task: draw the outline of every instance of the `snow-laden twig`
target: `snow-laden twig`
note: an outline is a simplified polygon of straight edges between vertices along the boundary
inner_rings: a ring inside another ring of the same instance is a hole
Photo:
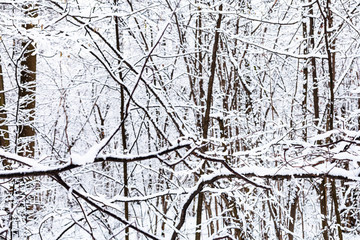
[[[7,152],[5,151],[6,150],[0,149],[0,157],[5,158],[5,159],[20,163],[33,168],[34,169],[38,169],[43,167],[43,165],[38,163],[38,162],[31,158],[25,157],[20,156],[16,154]]]
[[[142,161],[156,158],[160,155],[167,154],[172,152],[183,148],[187,148],[191,147],[192,142],[187,140],[182,141],[170,147],[157,151],[139,155],[103,155],[97,156],[104,143],[106,140],[105,138],[104,140],[90,148],[84,155],[72,155],[70,161],[67,161],[67,163],[59,166],[47,166],[37,163],[34,159],[26,157],[22,157],[15,154],[9,153],[1,149],[0,150],[0,157],[9,160],[15,161],[21,163],[30,167],[31,168],[22,168],[11,170],[4,170],[0,171],[0,179],[34,176],[54,175],[63,172],[88,164],[107,161],[114,162],[129,162]]]

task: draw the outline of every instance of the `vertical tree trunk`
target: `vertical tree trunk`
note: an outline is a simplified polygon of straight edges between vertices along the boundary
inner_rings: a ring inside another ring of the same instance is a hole
[[[304,65],[303,68],[303,77],[304,75],[303,84],[303,97],[302,104],[303,124],[302,122],[303,128],[303,140],[306,141],[307,139],[307,108],[308,88],[308,78],[309,74],[308,67],[308,59],[305,59]],[[304,55],[305,55],[309,54],[308,43],[307,23],[304,18],[302,23],[303,33],[304,43],[305,45],[303,51]]]
[[[329,118],[329,130],[334,130],[334,122],[335,114],[334,110],[335,106],[335,39],[330,43],[329,38],[330,32],[327,30],[333,28],[333,17],[332,12],[330,6],[332,0],[327,0],[326,5],[326,15],[324,19],[327,19],[324,23],[324,34],[326,49],[328,57],[328,66],[329,76],[330,106],[329,115],[328,120]],[[331,194],[332,200],[334,204],[334,208],[337,226],[338,226],[338,239],[343,240],[341,225],[341,220],[338,201],[337,197],[336,188],[336,184],[334,179],[331,179]]]
[[[326,185],[327,181],[327,178],[324,178],[320,185],[320,208],[322,216],[322,231],[324,240],[328,240],[329,238],[328,231],[329,233],[327,218],[327,189]]]
[[[314,123],[316,127],[319,125],[320,112],[319,101],[318,88],[317,67],[316,62],[316,58],[312,57],[310,63],[311,61],[311,69],[313,85],[313,98],[314,118],[315,118]],[[314,30],[315,28],[314,17],[312,17],[314,13],[314,4],[308,7],[310,7],[309,12],[310,17],[309,18],[309,37],[310,45],[309,47],[311,50],[315,48],[315,41]],[[308,0],[310,4],[312,0]]]
[[[212,52],[211,62],[210,75],[208,84],[208,88],[206,102],[205,114],[203,118],[202,124],[203,130],[203,138],[206,139],[208,138],[208,131],[210,123],[210,112],[212,101],[213,86],[215,77],[217,54],[218,46],[219,42],[220,34],[218,30],[221,26],[222,16],[221,12],[223,8],[222,3],[219,7],[219,11],[220,11],[216,25],[214,41]],[[196,229],[195,240],[201,240],[201,233],[202,213],[204,197],[204,193],[200,192],[198,199],[196,214]],[[202,169],[202,173],[205,169],[205,164]]]
[[[195,58],[195,62],[196,70],[198,70],[197,75],[199,83],[198,84],[198,90],[199,94],[194,94],[194,98],[195,104],[199,105],[203,108],[205,103],[204,78],[203,80],[204,64],[203,49],[203,42],[202,40],[203,36],[202,23],[202,19],[201,8],[199,8],[199,15],[196,21],[196,40],[197,40],[195,48],[196,48]],[[199,131],[201,131],[202,125],[202,123],[201,114],[197,114],[197,126]],[[193,86],[196,82],[194,78]]]
[[[332,0],[327,0],[326,5],[323,11],[318,1],[318,4],[323,18],[324,32],[325,49],[327,56],[328,69],[329,79],[329,102],[327,110],[327,115],[326,130],[330,131],[334,129],[334,120],[335,114],[334,110],[335,106],[335,52],[335,39],[330,42],[329,37],[330,33],[327,29],[332,29],[333,25],[333,18],[330,6]],[[326,183],[328,180],[324,178],[321,188],[322,195],[320,201],[322,213],[324,217],[322,225],[323,227],[323,235],[325,240],[329,239],[328,229],[328,225],[326,221],[327,215],[327,209],[326,205],[327,191]],[[335,180],[330,180],[331,184],[331,196],[334,203],[334,209],[338,226],[338,238],[342,239],[341,219],[340,216],[336,193],[336,187]],[[327,142],[331,142],[330,136],[327,140]]]
[[[208,88],[206,102],[205,114],[203,120],[203,139],[207,139],[208,135],[208,131],[210,124],[210,113],[212,101],[212,97],[215,74],[216,67],[217,53],[220,35],[218,29],[220,29],[221,25],[222,15],[220,12],[219,15],[216,26],[214,41],[214,45],[213,45],[211,62],[210,75],[208,84]],[[222,3],[219,7],[219,11],[222,11]]]
[[[5,108],[5,102],[6,104],[5,98],[4,87],[4,83],[1,58],[0,60],[0,147],[2,148],[6,148],[10,145],[8,127],[7,122],[6,124],[7,114]],[[6,160],[2,160],[3,166],[9,168],[10,168],[10,162]]]
[[[33,158],[35,155],[35,138],[36,132],[33,126],[35,118],[36,96],[36,77],[37,57],[35,53],[35,43],[31,40],[23,41],[21,45],[23,54],[19,65],[20,77],[18,95],[17,128],[17,134],[15,146],[16,153],[21,156]],[[26,196],[31,188],[35,190],[39,189],[39,183],[32,183],[33,178],[29,178],[27,179],[18,179],[14,181],[12,192],[15,200],[23,201],[18,205],[24,208],[24,217],[26,222],[34,219],[34,214],[40,209],[40,205],[36,203],[40,201],[40,194],[36,191],[28,196]],[[22,7],[26,16],[32,18],[37,18],[38,15],[36,5],[29,4]],[[33,23],[27,23],[22,26],[27,30],[34,28]],[[18,230],[19,237],[25,237],[23,231]],[[31,236],[25,236],[28,240]]]
[[[297,208],[299,200],[299,196],[298,192],[301,190],[297,187],[296,187],[294,199],[293,197],[292,202],[290,206],[290,213],[289,228],[290,233],[289,234],[289,240],[293,240],[294,238],[294,234],[296,218]]]
[[[34,54],[35,46],[31,43],[23,43],[22,46],[26,48],[24,52],[23,59],[24,59],[21,63],[20,80],[19,99],[20,103],[20,107],[19,111],[28,118],[24,119],[21,119],[23,123],[19,126],[18,133],[18,137],[20,141],[18,152],[19,155],[29,157],[34,157],[35,151],[35,142],[34,138],[36,133],[32,125],[34,121],[35,111],[35,103],[36,81],[36,54]],[[31,24],[26,24],[25,29],[30,29],[34,26]],[[22,140],[24,140],[25,144],[21,144]]]
[[[4,86],[4,82],[2,66],[2,62],[0,60],[0,146],[3,150],[4,149],[8,148],[10,144],[9,137],[8,126],[6,122],[7,118],[7,114],[5,108],[6,101],[5,100]],[[11,196],[7,196],[6,199],[5,204],[6,202],[6,208],[8,208],[10,213],[9,215],[9,219],[10,239],[12,239],[13,220],[13,218],[11,212],[10,212],[14,205]],[[11,163],[11,162],[5,159],[1,159],[4,168],[9,170],[12,168]]]
[[[123,173],[124,193],[124,197],[128,197],[129,196],[128,185],[128,170],[127,162],[123,162]],[[125,121],[125,100],[124,87],[120,85],[120,96],[121,100],[120,111],[120,119],[121,121]],[[115,25],[116,43],[116,47],[118,51],[121,51],[121,43],[119,27],[119,17],[115,17]],[[121,127],[121,133],[123,152],[126,153],[127,149],[127,136],[125,127],[125,123],[123,123]],[[124,212],[125,218],[128,222],[129,218],[129,203],[125,201],[124,206]],[[129,227],[125,228],[125,240],[129,240]],[[119,72],[119,78],[122,79],[122,74],[123,73]],[[114,0],[114,5],[116,6],[118,1]],[[121,62],[119,59],[118,63],[120,66]]]

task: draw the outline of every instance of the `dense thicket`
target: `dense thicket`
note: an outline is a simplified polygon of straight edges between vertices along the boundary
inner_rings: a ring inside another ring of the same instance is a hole
[[[7,239],[287,239],[353,239],[360,234],[359,170],[360,138],[360,3],[356,0],[291,0],[191,1],[170,0],[140,1],[98,0],[26,1],[0,1],[0,158],[2,162],[0,190],[0,238]]]

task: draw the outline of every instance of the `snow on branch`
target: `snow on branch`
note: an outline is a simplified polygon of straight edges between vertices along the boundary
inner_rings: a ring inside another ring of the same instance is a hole
[[[177,145],[175,145],[159,151],[153,152],[147,154],[137,155],[129,155],[131,154],[123,155],[101,155],[96,158],[95,157],[95,162],[111,161],[112,162],[130,162],[141,161],[156,158],[160,155],[162,155],[167,154],[180,149],[183,148],[188,148],[190,147],[192,142],[190,141],[183,141],[185,142],[181,142]]]
[[[189,148],[192,142],[185,140],[175,145],[162,150],[140,155],[101,155],[96,157],[98,150],[102,147],[101,143],[95,145],[88,150],[88,152],[83,155],[72,155],[70,161],[67,161],[67,163],[60,166],[52,167],[47,166],[37,163],[34,159],[25,157],[18,156],[18,155],[6,152],[0,149],[0,157],[7,160],[11,160],[29,166],[30,168],[22,168],[11,170],[4,170],[0,171],[0,179],[13,178],[35,176],[53,175],[57,174],[88,164],[92,163],[108,161],[115,162],[129,162],[142,161],[156,158],[161,155],[168,154],[177,150],[184,148]]]
[[[191,141],[187,140],[177,142],[177,144],[161,150],[144,154],[137,155],[125,154],[126,155],[99,154],[99,151],[102,147],[102,143],[93,146],[83,155],[76,156],[74,155],[71,156],[71,161],[65,161],[68,163],[57,166],[46,166],[31,158],[23,157],[0,149],[0,157],[4,159],[20,163],[29,167],[21,167],[17,169],[0,171],[0,179],[34,176],[55,175],[79,167],[85,164],[104,162],[137,162],[152,159],[158,159],[159,156],[172,153],[173,152],[185,148],[191,149],[186,156],[192,155],[205,160],[219,163],[223,166],[222,170],[228,175],[233,175],[252,185],[266,189],[268,187],[260,185],[248,178],[254,177],[278,180],[282,179],[301,178],[321,178],[325,177],[350,181],[359,181],[360,169],[350,170],[344,169],[338,166],[335,160],[354,159],[351,154],[342,152],[334,155],[331,162],[321,161],[317,164],[301,166],[282,165],[278,167],[249,166],[241,167],[232,167],[222,158],[209,155],[202,153],[193,146]],[[182,157],[180,162],[184,161],[184,157]]]
[[[38,163],[38,162],[31,158],[23,157],[16,154],[11,153],[7,152],[2,149],[0,149],[0,157],[4,158],[5,159],[20,163],[33,168],[38,168],[42,166],[42,165]]]

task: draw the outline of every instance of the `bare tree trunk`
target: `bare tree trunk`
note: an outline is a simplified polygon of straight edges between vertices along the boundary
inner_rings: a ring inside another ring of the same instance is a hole
[[[16,115],[17,129],[17,135],[15,141],[15,152],[21,156],[33,158],[35,155],[35,136],[36,134],[34,126],[36,101],[36,77],[37,57],[35,53],[35,44],[31,39],[26,41],[22,41],[22,59],[18,67],[20,71],[20,79],[18,87],[18,106]],[[14,180],[12,188],[12,193],[15,200],[24,201],[17,206],[24,208],[25,215],[24,217],[26,222],[34,219],[34,214],[40,210],[40,206],[37,202],[41,201],[41,197],[40,193],[36,192],[40,187],[38,182],[32,182],[33,178],[21,179]],[[31,18],[37,18],[39,12],[35,5],[29,4],[23,6],[23,8],[25,15]],[[22,26],[27,30],[34,28],[33,23],[28,23]],[[24,237],[22,231],[18,230],[19,237]],[[11,229],[11,239],[13,233],[13,229]],[[28,191],[35,192],[30,194]],[[25,237],[29,239],[30,235]]]
[[[320,185],[320,208],[322,216],[322,231],[324,240],[328,240],[329,238],[329,233],[328,235],[329,229],[327,219],[327,211],[328,213],[327,206],[327,189],[326,185],[327,181],[327,178],[324,178]]]
[[[5,106],[6,100],[5,102],[4,83],[2,67],[1,58],[0,60],[0,146],[1,148],[5,148],[9,147],[10,143],[9,138],[8,126],[6,122],[7,116],[6,109],[5,111]],[[10,163],[8,160],[2,160],[3,166],[7,168],[11,168]]]
[[[335,80],[335,63],[334,42],[330,42],[329,39],[330,32],[327,30],[333,28],[333,19],[330,7],[331,1],[327,0],[326,3],[325,9],[322,9],[318,0],[317,2],[323,19],[324,33],[325,49],[327,56],[328,69],[329,79],[329,102],[327,108],[327,113],[326,130],[329,131],[334,129],[334,116],[335,92],[334,88]],[[321,210],[323,217],[322,223],[323,231],[323,236],[325,240],[329,240],[329,232],[327,220],[327,189],[326,184],[328,180],[326,177],[323,181],[320,187],[321,193],[320,200]],[[330,179],[332,191],[331,195],[335,204],[335,213],[339,213],[337,199],[336,194],[335,183]],[[340,215],[335,218],[337,219],[339,239],[342,239],[341,222]],[[332,142],[330,136],[327,140],[327,142]]]
[[[8,126],[6,122],[7,118],[7,114],[5,108],[6,103],[5,98],[3,73],[1,60],[0,62],[0,147],[4,149],[8,148],[10,144],[9,137]],[[6,208],[8,209],[9,213],[13,207],[14,205],[13,200],[11,196],[7,196],[6,199]],[[4,168],[9,170],[13,168],[11,162],[5,159],[1,159]],[[11,213],[10,212],[9,216],[10,239],[12,239],[12,235],[11,231],[13,228],[13,218]]]
[[[309,74],[308,67],[308,61],[306,58],[305,61],[303,68],[303,77],[304,75],[303,84],[303,96],[302,105],[303,123],[302,121],[303,129],[303,140],[306,141],[307,139],[307,108],[308,88],[308,78]],[[303,37],[305,42],[305,46],[303,50],[304,55],[308,54],[309,53],[308,42],[307,24],[308,23],[303,20],[302,24],[303,32]]]
[[[221,27],[222,15],[220,12],[218,18],[216,25],[214,41],[212,52],[210,75],[208,84],[208,88],[206,102],[205,114],[202,122],[203,132],[203,138],[206,139],[208,138],[208,131],[210,123],[210,112],[212,101],[213,86],[214,84],[216,66],[217,54],[219,42],[220,34],[218,30]],[[201,191],[199,194],[196,213],[196,229],[195,240],[200,240],[201,236],[202,211],[203,207],[204,195]],[[219,7],[219,11],[221,12],[223,8],[222,3]],[[202,168],[203,172],[205,169],[205,164]]]
[[[124,193],[124,197],[128,197],[129,195],[128,184],[128,168],[126,160],[123,164],[123,173]],[[125,121],[125,100],[124,87],[120,85],[120,96],[121,100],[120,111],[120,119],[121,121]],[[115,24],[116,44],[117,50],[120,51],[121,49],[121,42],[119,28],[119,17],[115,17]],[[121,130],[122,145],[124,153],[127,151],[127,136],[125,127],[125,123],[122,123]],[[124,213],[126,221],[130,220],[129,219],[129,203],[125,201],[124,206]],[[125,240],[129,240],[129,227],[125,228]],[[114,0],[114,5],[117,5],[118,0]],[[122,79],[122,74],[120,71],[119,74],[120,79]],[[118,63],[120,66],[121,62],[119,59]]]
[[[18,132],[18,136],[19,140],[25,139],[26,144],[20,144],[21,149],[18,149],[18,154],[22,156],[30,157],[34,157],[35,151],[35,142],[34,138],[35,134],[35,130],[32,125],[34,121],[35,111],[35,103],[36,81],[36,54],[34,54],[35,46],[30,42],[21,44],[26,48],[23,56],[24,60],[21,62],[20,83],[19,97],[20,105],[20,112],[24,112],[28,119],[24,119],[24,123],[19,126]],[[27,29],[31,29],[33,26],[32,24],[28,24],[24,27]]]
[[[334,39],[331,43],[329,40],[329,34],[328,29],[331,29],[333,26],[333,18],[330,6],[332,0],[327,0],[326,5],[326,16],[323,12],[324,26],[324,34],[326,50],[327,55],[328,59],[329,83],[330,101],[329,105],[328,118],[327,130],[334,130],[334,122],[335,114],[334,110],[335,106],[335,43]],[[338,238],[341,240],[343,239],[341,225],[341,220],[336,191],[336,187],[335,180],[330,180],[332,189],[331,194],[332,199],[334,203],[334,208],[336,217],[336,221],[338,226]],[[328,140],[331,141],[331,139]]]
[[[315,121],[314,122],[315,126],[319,125],[320,112],[319,101],[318,88],[317,67],[316,62],[316,58],[312,57],[310,63],[311,61],[311,69],[313,85],[313,104]],[[315,28],[314,17],[312,17],[314,13],[314,4],[308,7],[310,7],[309,12],[310,17],[309,18],[309,33],[310,49],[314,49],[315,47],[315,41],[314,30]],[[308,0],[310,4],[312,0]]]
[[[299,200],[299,193],[297,193],[301,190],[297,187],[295,191],[295,196],[292,200],[292,202],[290,208],[290,213],[289,228],[290,233],[289,234],[289,240],[293,240],[294,238],[294,234],[296,218],[297,208]]]

